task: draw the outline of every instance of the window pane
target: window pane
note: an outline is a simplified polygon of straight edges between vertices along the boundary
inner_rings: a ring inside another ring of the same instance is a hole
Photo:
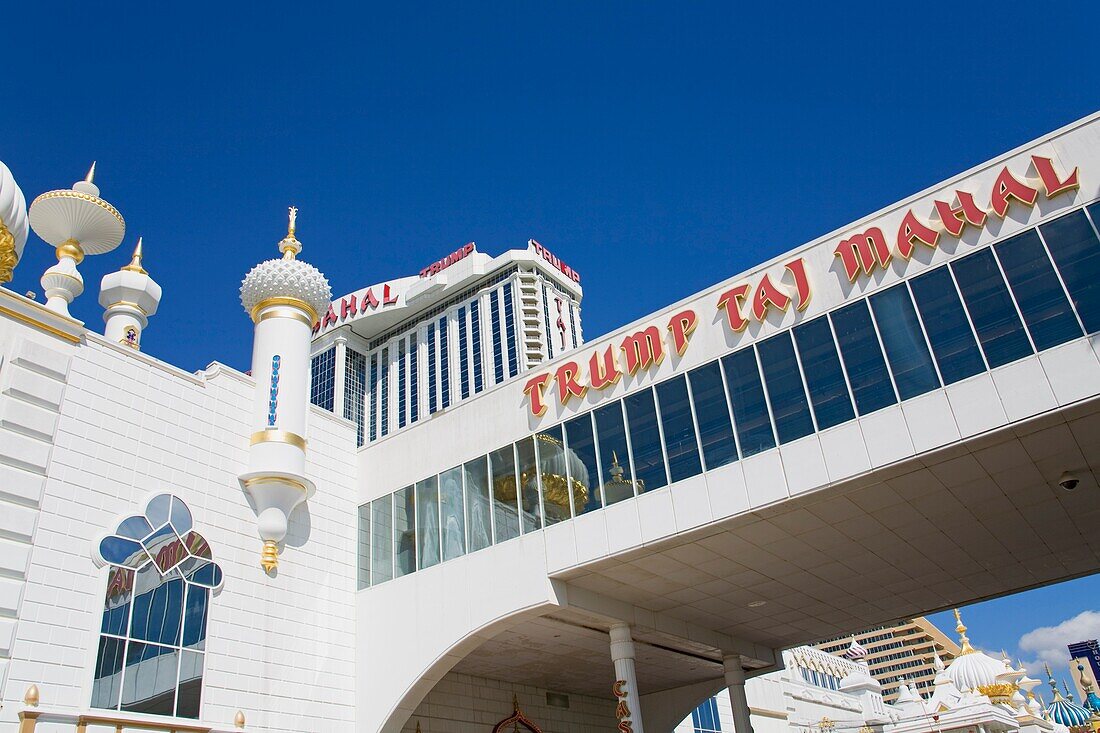
[[[600,462],[604,484],[603,489],[604,501],[609,505],[634,496],[634,484],[630,475],[629,453],[627,449],[621,402],[614,402],[595,411],[595,420]]]
[[[865,300],[859,301],[834,312],[831,317],[859,413],[863,415],[895,403],[896,398]]]
[[[743,456],[747,457],[776,446],[754,351],[749,348],[728,355],[721,360],[725,373],[738,436]]]
[[[910,284],[945,384],[951,384],[984,371],[985,367],[953,280],[947,267],[940,267],[911,280]]]
[[[389,348],[382,349],[380,367],[381,371],[380,380],[380,417],[381,435],[386,436],[389,431],[389,375],[391,367],[391,363],[389,357]]]
[[[417,525],[416,536],[419,542],[418,557],[420,568],[430,567],[440,562],[440,539],[439,506],[437,476],[416,483],[417,511],[416,515]]]
[[[361,590],[370,586],[370,526],[371,520],[369,503],[358,507],[357,580],[357,589]]]
[[[458,328],[459,350],[460,382],[460,390],[461,398],[464,399],[468,397],[470,392],[469,377],[469,365],[467,335],[467,319],[465,306],[458,309]]]
[[[513,306],[513,286],[510,282],[503,287],[505,323],[507,348],[508,370],[509,377],[516,376],[518,369],[518,361],[515,322]]]
[[[130,641],[128,646],[122,696],[122,711],[173,716],[178,672],[178,652],[169,647]]]
[[[671,380],[659,384],[656,388],[665,442],[665,446],[671,480],[675,482],[699,474],[702,470],[698,444],[692,416],[686,381],[682,375]]]
[[[489,296],[490,300],[490,310],[492,345],[495,384],[503,381],[504,375],[504,370],[502,352],[502,336],[500,322],[500,309],[498,297],[498,291],[492,291]]]
[[[142,640],[171,645],[179,645],[183,606],[183,580],[176,571],[162,577],[152,562],[135,573],[134,604],[131,637]]]
[[[437,410],[437,381],[435,321],[428,325],[426,338],[428,367],[428,398],[429,414],[434,414]]]
[[[440,384],[440,403],[442,409],[446,409],[451,404],[450,385],[450,352],[448,346],[448,327],[447,318],[443,317],[438,320],[439,336]]]
[[[134,580],[134,571],[128,568],[111,566],[104,601],[104,608],[101,625],[101,633],[123,636],[127,636],[129,629],[129,620]]]
[[[809,435],[815,430],[799,369],[790,332],[784,332],[760,342],[757,346],[766,383],[779,440],[781,444]]]
[[[1037,232],[1031,229],[995,245],[995,249],[1037,349],[1041,351],[1081,336],[1082,332]]]
[[[592,425],[592,414],[586,414],[571,420],[564,425],[569,454],[569,468],[575,509],[578,514],[600,509],[602,505],[594,437]]]
[[[377,584],[393,578],[392,511],[392,495],[388,495],[371,502],[372,532],[372,551],[371,572],[372,584]]]
[[[466,517],[469,530],[469,551],[473,552],[492,545],[491,504],[487,457],[483,457],[466,463],[463,468],[465,480]]]
[[[907,287],[903,283],[871,296],[870,301],[899,395],[903,400],[917,396],[939,387],[939,381]]]
[[[466,551],[465,528],[465,516],[463,500],[462,467],[456,467],[440,475],[440,491],[442,542],[442,552],[443,560],[449,560],[464,555]]]
[[[471,340],[473,365],[474,393],[481,391],[483,387],[482,368],[482,356],[480,306],[480,300],[473,300],[470,305],[471,311]]]
[[[521,514],[522,522],[522,529],[524,533],[537,530],[542,528],[541,511],[538,490],[538,480],[535,456],[534,438],[529,437],[520,441],[516,444],[518,458]]]
[[[520,533],[517,500],[517,485],[513,445],[510,444],[490,454],[490,460],[495,527],[496,534],[495,541],[499,543],[517,537]]]
[[[403,338],[399,343],[398,348],[398,427],[401,428],[405,426],[406,422],[406,407],[407,403],[406,390],[406,372],[407,368],[406,347],[406,342]]]
[[[720,367],[716,361],[690,371],[688,375],[696,417],[702,444],[703,456],[708,471],[734,461],[737,457],[731,420],[722,381]]]
[[[804,373],[819,431],[824,430],[854,418],[852,403],[828,319],[823,316],[800,325],[792,330],[802,363],[807,366]]]
[[[652,389],[646,389],[628,396],[625,400],[636,481],[639,493],[663,487],[667,484],[667,479]]]
[[[205,650],[209,595],[208,589],[201,586],[187,583],[184,613],[184,625],[182,647],[200,651]]]
[[[1032,353],[1021,322],[998,269],[991,250],[986,249],[960,259],[950,265],[954,273],[990,368],[994,368],[1021,358]]]
[[[1100,242],[1083,211],[1078,211],[1043,225],[1040,229],[1086,329],[1090,333],[1100,331]],[[1100,203],[1088,207],[1094,223],[1100,222]]]
[[[419,418],[419,350],[417,333],[413,332],[409,338],[410,342],[409,365],[409,391],[410,413],[410,422],[416,422]]]
[[[90,706],[99,708],[117,709],[122,681],[122,672],[126,641],[107,637],[100,637],[98,653],[94,674]]]
[[[199,715],[204,655],[188,651],[183,651],[180,660],[179,686],[176,717],[197,719]]]
[[[394,493],[394,529],[395,577],[399,577],[415,572],[416,568],[416,548],[414,488],[409,486]]]
[[[558,425],[536,435],[538,451],[539,476],[542,488],[543,507],[547,525],[570,519],[572,515],[573,495],[569,478],[570,461],[564,448],[562,426]],[[587,498],[587,488],[575,490],[582,502]],[[574,467],[574,472],[585,473],[583,464],[579,470]]]

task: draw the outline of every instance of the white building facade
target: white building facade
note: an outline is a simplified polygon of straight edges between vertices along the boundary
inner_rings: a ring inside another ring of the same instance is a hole
[[[140,247],[100,287],[108,337],[72,318],[67,306],[85,290],[79,263],[121,246],[126,223],[89,176],[82,182],[37,196],[28,209],[9,171],[0,170],[0,263],[20,260],[29,227],[56,250],[58,263],[43,276],[46,304],[0,288],[0,728],[25,731],[410,731],[668,731],[725,687],[737,733],[780,725],[752,710],[789,709],[786,722],[827,718],[902,733],[912,692],[890,707],[862,665],[793,646],[1100,569],[1095,472],[1100,446],[1100,118],[1093,115],[593,341],[582,337],[580,275],[539,242],[492,257],[468,244],[409,277],[381,282],[334,299],[323,274],[303,260],[293,209],[279,255],[247,273],[240,295],[255,332],[250,374],[217,364],[191,375],[142,353],[141,344],[158,337],[155,246]],[[949,709],[968,708],[989,732],[1020,729],[1019,676],[936,688]]]

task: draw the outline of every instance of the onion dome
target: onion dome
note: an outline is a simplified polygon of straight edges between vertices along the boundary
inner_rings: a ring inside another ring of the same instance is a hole
[[[13,276],[13,270],[21,257],[28,235],[29,228],[26,202],[23,194],[7,166],[0,162],[0,283],[10,282]]]
[[[1078,661],[1077,667],[1082,690],[1084,691],[1083,705],[1094,716],[1100,715],[1100,698],[1094,690],[1092,684],[1085,674],[1085,669],[1082,663]]]
[[[571,450],[566,450],[558,437],[545,433],[540,433],[535,436],[538,441],[539,462],[543,494],[543,504],[548,522],[570,519],[570,501],[573,506],[573,514],[580,515],[589,499],[589,473],[582,460]],[[526,487],[537,471],[534,466],[520,466],[521,482]]]
[[[843,656],[851,661],[862,662],[866,657],[869,652],[857,642],[854,634],[851,638],[851,642],[849,648],[845,651]]]
[[[957,624],[956,631],[960,636],[961,652],[944,671],[946,675],[960,692],[973,691],[986,695],[998,690],[1003,681],[997,678],[1005,672],[1004,664],[973,648],[966,634],[967,628],[963,623],[959,612],[956,608],[955,613]]]
[[[1052,722],[1071,728],[1087,724],[1091,715],[1089,710],[1071,701],[1064,698],[1059,690],[1047,664],[1048,683],[1053,691],[1053,701],[1045,712],[1045,717]]]
[[[290,207],[288,233],[278,246],[284,257],[266,261],[254,267],[244,278],[240,291],[241,303],[252,318],[258,306],[266,301],[295,301],[309,310],[314,322],[318,321],[318,314],[327,309],[331,301],[331,289],[325,276],[313,266],[296,258],[303,246],[295,237],[297,207]]]

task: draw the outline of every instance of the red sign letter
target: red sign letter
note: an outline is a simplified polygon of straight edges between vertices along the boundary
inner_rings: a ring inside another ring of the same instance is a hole
[[[804,310],[807,306],[810,300],[811,294],[810,286],[805,267],[805,263],[802,257],[785,264],[785,269],[791,273],[795,281],[798,301],[796,307],[798,311]]]
[[[601,364],[601,355],[598,351],[593,353],[589,363],[590,381],[591,387],[598,390],[614,384],[618,381],[622,373],[617,364],[617,351],[612,345],[603,352]]]
[[[582,385],[579,380],[580,368],[576,361],[569,361],[560,365],[557,369],[555,377],[557,382],[559,400],[562,405],[567,404],[570,398],[574,396],[582,398],[586,390],[586,386]]]
[[[748,320],[743,317],[740,312],[741,303],[746,299],[751,288],[747,283],[735,287],[722,294],[718,302],[718,308],[725,310],[730,327],[735,332],[742,332],[748,324]]]
[[[625,337],[621,348],[625,352],[627,373],[633,374],[640,368],[646,368],[652,364],[659,364],[663,358],[663,348],[660,333],[655,325]]]
[[[545,413],[547,406],[544,401],[544,391],[551,377],[551,374],[543,374],[532,378],[527,382],[524,388],[524,394],[529,397],[532,415],[539,417]]]
[[[674,315],[670,321],[668,328],[672,335],[674,347],[678,355],[682,356],[686,351],[690,337],[697,326],[697,315],[694,310],[689,309]]]
[[[970,224],[979,228],[983,226],[987,217],[986,212],[979,208],[975,202],[971,193],[956,191],[956,195],[959,205],[956,209],[947,203],[937,200],[933,202],[941,222],[946,230],[954,237],[960,237],[966,225]]]
[[[766,272],[758,285],[753,301],[752,312],[754,317],[759,321],[763,321],[767,314],[768,307],[774,306],[785,312],[791,301],[790,296],[775,286]]]
[[[1037,199],[1038,191],[1015,178],[1006,166],[999,175],[994,183],[991,198],[991,205],[995,213],[1002,218],[1006,215],[1009,205],[1009,199],[1014,198],[1030,207],[1034,205]]]
[[[885,267],[891,257],[889,250],[882,231],[877,227],[872,227],[866,231],[841,242],[834,251],[835,256],[841,257],[845,272],[850,281],[854,282],[861,269],[864,274],[869,274],[878,266]]]
[[[346,298],[341,300],[341,320],[345,320],[349,315],[353,316],[357,314],[357,301],[356,296],[353,294]]]
[[[1065,180],[1059,181],[1051,159],[1037,156],[1032,156],[1033,163],[1040,177],[1048,199],[1060,193],[1074,189],[1079,188],[1078,170],[1076,166]]]
[[[899,227],[897,242],[897,250],[903,258],[908,259],[915,248],[915,243],[919,242],[931,248],[935,248],[938,240],[939,232],[932,229],[919,220],[911,209],[906,214]]]

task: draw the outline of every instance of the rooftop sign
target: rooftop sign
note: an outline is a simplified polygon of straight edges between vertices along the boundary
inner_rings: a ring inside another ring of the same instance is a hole
[[[457,250],[446,257],[437,261],[419,271],[420,278],[426,278],[435,275],[466,257],[475,251],[476,247],[475,242],[469,242],[461,247]]]
[[[840,260],[845,274],[850,282],[886,266],[895,256],[906,263],[919,245],[935,249],[942,235],[960,238],[967,226],[982,229],[991,214],[1004,219],[1013,201],[1027,207],[1035,206],[1041,193],[1048,199],[1079,187],[1078,168],[1061,178],[1050,158],[1032,155],[1028,170],[1014,172],[1004,165],[994,182],[989,198],[978,201],[973,192],[955,190],[949,201],[934,200],[930,219],[923,219],[911,208],[904,215],[895,237],[889,240],[880,227],[874,226],[841,240],[832,252]],[[588,389],[603,390],[616,384],[623,375],[648,370],[661,363],[668,348],[682,357],[701,318],[690,308],[672,315],[666,323],[649,325],[583,357],[562,362],[553,370],[530,377],[523,390],[532,416],[543,416],[553,398],[562,406],[585,395]],[[792,304],[798,312],[806,308],[812,295],[811,278],[803,256],[754,276],[756,281],[739,283],[719,294],[715,302],[726,328],[738,334],[753,321],[764,321],[771,311],[785,312]],[[546,250],[532,240],[532,246]]]
[[[560,271],[573,281],[578,284],[580,283],[580,274],[551,253],[547,248],[532,238],[528,244],[535,252],[547,262]]]

